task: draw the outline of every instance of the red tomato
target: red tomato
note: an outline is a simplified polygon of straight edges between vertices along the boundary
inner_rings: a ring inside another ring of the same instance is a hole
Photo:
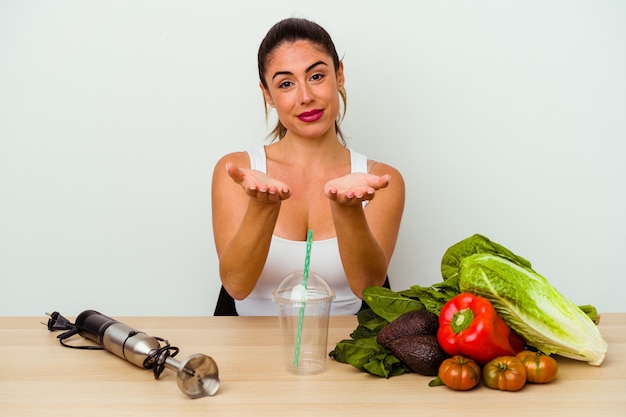
[[[528,350],[523,350],[515,356],[523,363],[526,368],[527,374],[527,382],[534,383],[548,383],[555,379],[558,369],[558,365],[556,360],[550,356],[546,355],[541,352],[535,352]]]
[[[458,355],[456,355],[443,361],[439,368],[439,372],[438,375],[441,381],[448,387],[455,390],[468,390],[473,388],[480,382],[481,372],[480,368],[474,360]]]
[[[501,356],[492,360],[485,365],[483,369],[483,380],[489,388],[507,391],[518,391],[525,385],[527,376],[526,368],[520,359],[514,356]]]

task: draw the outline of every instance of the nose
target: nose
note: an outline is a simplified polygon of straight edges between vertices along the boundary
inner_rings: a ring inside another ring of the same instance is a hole
[[[306,83],[302,83],[301,86],[299,93],[300,93],[300,99],[301,103],[306,104],[310,103],[315,100],[315,96],[314,94],[311,87]]]

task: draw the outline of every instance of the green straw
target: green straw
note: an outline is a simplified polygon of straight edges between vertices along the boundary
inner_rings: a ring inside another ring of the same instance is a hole
[[[294,367],[298,368],[299,362],[301,340],[306,298],[302,302],[299,312],[299,316],[294,357]],[[311,248],[313,232],[312,230],[308,230],[307,236],[306,249],[305,263],[304,264],[303,281],[302,285],[304,286],[305,292],[305,297],[307,288]]]

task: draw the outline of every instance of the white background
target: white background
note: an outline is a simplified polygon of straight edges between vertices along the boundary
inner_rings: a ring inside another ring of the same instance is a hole
[[[625,158],[626,125],[626,1],[586,1],[296,1],[34,1],[0,0],[0,315],[38,315],[55,310],[71,316],[92,308],[110,315],[212,315],[219,285],[218,268],[212,234],[210,198],[211,171],[220,155],[262,143],[267,132],[255,63],[258,44],[272,23],[289,16],[307,17],[323,25],[332,35],[345,64],[349,109],[343,127],[351,146],[372,158],[397,166],[407,184],[406,210],[390,272],[394,290],[440,282],[440,258],[450,245],[479,232],[532,261],[534,268],[577,304],[594,304],[601,312],[624,311],[626,234]]]

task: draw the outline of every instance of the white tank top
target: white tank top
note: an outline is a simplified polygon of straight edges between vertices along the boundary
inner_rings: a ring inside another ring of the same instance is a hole
[[[272,293],[283,279],[292,271],[304,269],[304,262],[306,251],[306,242],[289,240],[273,235],[266,262],[254,290],[243,300],[235,300],[236,312],[242,316],[260,316],[277,315],[277,309],[272,300]],[[339,253],[337,237],[323,240],[313,240],[311,247],[309,270],[315,272],[324,278],[329,285],[335,292],[335,298],[331,305],[331,315],[352,315],[357,313],[361,306],[362,302],[350,289],[341,261]],[[263,145],[247,150],[250,160],[251,168],[266,173],[266,157]],[[350,149],[351,172],[367,172],[367,157]]]

